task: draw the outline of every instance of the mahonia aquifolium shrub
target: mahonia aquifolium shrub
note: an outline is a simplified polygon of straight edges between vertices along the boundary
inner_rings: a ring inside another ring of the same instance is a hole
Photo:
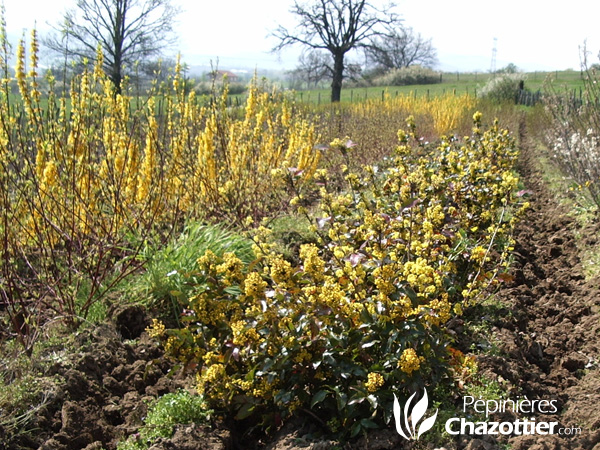
[[[365,178],[345,171],[349,187],[344,195],[328,192],[328,174],[320,169],[314,176],[321,186],[320,212],[309,216],[319,237],[318,244],[304,244],[300,250],[300,264],[294,265],[273,250],[267,227],[259,227],[254,231],[256,261],[246,266],[233,253],[218,257],[209,252],[199,257],[198,266],[207,283],[199,285],[183,311],[185,328],[166,330],[159,321],[148,329],[151,335],[164,340],[167,352],[187,363],[198,363],[197,388],[211,406],[241,419],[252,416],[267,429],[300,410],[309,410],[340,435],[355,435],[366,429],[390,423],[394,392],[402,396],[423,385],[432,386],[466,367],[452,367],[457,361],[471,368],[473,362],[456,354],[445,331],[445,324],[479,299],[502,277],[513,242],[511,235],[514,222],[526,206],[513,194],[518,181],[512,170],[518,153],[508,131],[499,128],[496,122],[488,131],[481,128],[481,114],[475,113],[473,134],[461,140],[444,136],[435,147],[419,144],[411,117],[408,121],[408,132],[400,131],[393,164],[384,171],[367,166]],[[330,146],[347,152],[352,150],[343,140],[335,140]],[[302,206],[298,213],[309,214]]]

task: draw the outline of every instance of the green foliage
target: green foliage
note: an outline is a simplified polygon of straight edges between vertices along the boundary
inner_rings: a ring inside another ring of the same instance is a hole
[[[519,72],[519,70],[517,66],[513,63],[509,63],[509,64],[502,68],[497,71],[496,73],[503,74],[515,74]]]
[[[252,249],[252,241],[221,225],[209,225],[198,222],[190,222],[176,239],[157,249],[146,249],[146,272],[135,280],[133,289],[137,296],[146,297],[151,304],[166,305],[174,312],[179,312],[180,308],[179,299],[188,297],[190,292],[203,280],[198,275],[197,258],[209,250],[218,255],[222,255],[227,252],[235,253],[243,262],[248,263],[255,259]]]
[[[214,95],[215,91],[215,83],[211,81],[200,81],[195,85],[194,89],[197,95],[205,95],[207,96]],[[228,91],[229,95],[238,95],[243,94],[247,90],[247,86],[245,83],[235,82],[227,82]],[[224,83],[220,83],[221,85]]]
[[[31,374],[27,374],[11,382],[5,379],[7,374],[2,374],[0,394],[0,426],[11,433],[19,431],[23,432],[30,426],[30,422],[39,406],[45,404],[42,393],[43,389],[39,379]]]
[[[284,216],[275,218],[268,223],[268,227],[271,231],[271,237],[274,245],[276,245],[278,252],[282,253],[286,260],[298,260],[299,249],[302,244],[311,243],[316,243],[318,236],[315,232],[311,231],[311,222],[305,216],[294,214]]]
[[[36,430],[36,423],[37,415],[47,407],[54,399],[64,379],[45,375],[51,365],[63,360],[64,354],[71,349],[70,339],[59,338],[48,331],[44,339],[37,340],[31,356],[22,352],[16,340],[6,340],[0,339],[0,401],[0,428],[3,432],[2,437],[8,443],[22,435],[32,435]],[[0,326],[6,327],[3,316],[0,320]]]
[[[193,395],[183,389],[178,392],[164,395],[155,401],[149,408],[148,413],[143,426],[136,435],[130,437],[124,442],[118,443],[117,450],[146,450],[159,438],[168,438],[172,436],[175,426],[196,423],[205,423],[210,420],[212,412],[208,409],[204,400],[201,396]]]

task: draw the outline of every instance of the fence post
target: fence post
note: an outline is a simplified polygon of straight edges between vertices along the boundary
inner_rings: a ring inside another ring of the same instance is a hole
[[[321,101],[321,94],[319,91],[318,96],[318,105],[320,105]]]
[[[350,101],[352,104],[353,100],[353,90],[351,90],[350,95]]]
[[[385,98],[384,95],[385,91],[383,89],[381,95],[382,102],[384,102]]]

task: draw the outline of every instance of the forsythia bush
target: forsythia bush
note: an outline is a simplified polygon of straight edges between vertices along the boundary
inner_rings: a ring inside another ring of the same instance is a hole
[[[198,364],[197,384],[212,408],[229,411],[239,420],[253,416],[267,428],[295,413],[308,410],[334,432],[353,435],[391,420],[393,393],[403,396],[416,387],[435,385],[448,374],[448,367],[456,358],[444,325],[462,312],[462,308],[482,297],[506,267],[514,221],[523,207],[513,193],[518,181],[512,170],[518,154],[511,136],[496,124],[486,131],[480,128],[481,115],[477,112],[472,136],[460,140],[444,138],[435,146],[426,146],[417,139],[411,117],[408,132],[401,131],[392,166],[384,171],[372,166],[365,168],[367,176],[362,178],[342,167],[349,186],[345,195],[329,192],[328,175],[323,169],[314,174],[321,187],[321,212],[309,215],[320,238],[318,244],[304,244],[299,251],[300,264],[292,264],[272,249],[268,229],[259,226],[254,235],[258,260],[247,266],[231,253],[219,258],[208,251],[197,260],[206,283],[199,285],[183,311],[186,327],[167,331],[159,321],[149,328],[150,335],[162,338],[168,352],[185,362]],[[347,153],[354,150],[338,139],[330,145]],[[309,214],[300,206],[299,213]]]
[[[319,107],[320,117],[316,125],[327,143],[341,136],[347,136],[356,143],[349,160],[331,152],[325,152],[322,158],[321,166],[329,170],[332,177],[344,178],[339,173],[339,168],[344,162],[354,171],[359,172],[363,165],[378,164],[387,157],[397,141],[396,131],[403,127],[406,119],[412,115],[418,123],[421,137],[425,140],[433,141],[445,134],[468,134],[472,125],[471,115],[475,112],[477,101],[474,97],[466,95],[445,95],[428,99],[423,97],[405,96],[392,97],[388,95],[385,99],[372,99],[361,102]]]
[[[420,123],[426,121],[431,121],[436,135],[439,136],[456,131],[468,116],[469,112],[475,108],[477,100],[468,94],[459,95],[447,94],[430,98],[419,98],[409,95],[393,97],[389,96],[384,101],[372,99],[364,102],[351,104],[349,108],[357,113],[371,115],[375,114],[404,115],[414,115]]]
[[[249,216],[261,218],[290,201],[279,187],[280,178],[276,169],[292,168],[303,173],[302,181],[310,178],[318,163],[320,152],[314,148],[318,137],[313,127],[281,93],[270,92],[256,80],[250,85],[245,110],[226,107],[227,90],[204,103],[185,91],[179,62],[168,82],[154,87],[147,97],[133,97],[125,84],[120,96],[102,69],[103,59],[99,51],[95,66],[73,79],[65,95],[60,95],[52,74],[46,74],[48,92],[42,92],[37,55],[37,38],[33,33],[28,71],[23,41],[18,47],[15,80],[3,79],[0,94],[0,208],[2,212],[0,230],[3,260],[0,276],[0,301],[10,305],[12,317],[25,316],[30,328],[57,314],[72,318],[87,315],[90,307],[115,283],[138,268],[136,256],[144,242],[156,231],[167,233],[181,225],[183,218],[220,218],[234,221]],[[10,91],[11,84],[17,84],[19,94],[15,97]],[[3,72],[8,74],[7,61],[0,57]]]

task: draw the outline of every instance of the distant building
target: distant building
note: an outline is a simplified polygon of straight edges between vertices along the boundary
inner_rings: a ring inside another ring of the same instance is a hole
[[[218,82],[222,82],[226,77],[230,83],[234,83],[239,81],[239,77],[234,73],[230,71],[224,70],[217,70],[212,72],[211,73],[211,77],[215,79],[214,80]]]

